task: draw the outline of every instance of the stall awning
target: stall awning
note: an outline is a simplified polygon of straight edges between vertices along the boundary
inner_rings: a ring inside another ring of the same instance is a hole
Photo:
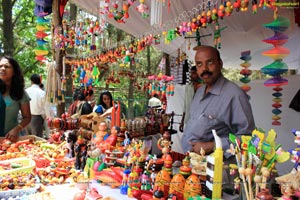
[[[271,58],[261,55],[262,52],[272,48],[272,46],[261,41],[274,35],[274,32],[262,26],[273,21],[273,10],[260,8],[256,14],[252,14],[251,5],[249,5],[249,10],[245,12],[239,12],[233,11],[232,15],[219,21],[220,27],[227,27],[221,34],[221,49],[220,49],[225,68],[240,68],[240,64],[244,61],[240,60],[241,51],[251,50],[252,61],[251,59],[252,69],[260,69],[273,61]],[[151,15],[151,1],[145,0],[145,4],[149,7],[148,13],[150,14],[149,18],[143,18],[136,8],[139,4],[139,1],[135,1],[133,5],[129,8],[129,18],[123,23],[119,23],[113,19],[107,17],[107,21],[122,30],[137,37],[140,37],[155,33],[161,33],[169,29],[179,26],[182,22],[191,20],[192,16],[200,10],[207,4],[207,1],[191,0],[165,0],[166,5],[162,7],[162,24],[150,26]],[[284,59],[290,69],[295,69],[300,68],[300,50],[299,46],[300,40],[300,29],[295,22],[294,8],[279,8],[278,14],[291,20],[291,26],[285,33],[290,37],[284,47],[288,48],[292,53]],[[177,52],[178,48],[186,52],[190,60],[194,61],[194,52],[192,49],[197,43],[194,38],[186,39],[182,37],[178,37],[169,44],[164,44],[163,42],[159,45],[154,45],[159,49],[171,55],[177,56]],[[100,15],[100,0],[70,0],[70,2],[75,4],[80,8],[96,16]],[[213,34],[215,26],[211,25],[206,28],[200,28],[200,35]],[[201,38],[201,45],[213,45],[213,36],[210,36]],[[191,44],[191,50],[188,49],[189,41]],[[211,6],[216,1],[212,1]],[[167,5],[170,1],[170,6]]]

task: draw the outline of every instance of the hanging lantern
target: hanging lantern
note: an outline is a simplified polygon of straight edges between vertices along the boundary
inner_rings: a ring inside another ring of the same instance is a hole
[[[281,77],[282,74],[288,71],[288,67],[286,63],[283,62],[283,58],[289,55],[290,50],[281,46],[287,42],[288,38],[284,33],[290,25],[289,19],[282,17],[278,17],[272,22],[263,26],[270,29],[276,33],[271,37],[263,40],[263,42],[271,44],[275,47],[270,50],[263,52],[262,55],[270,57],[274,59],[274,62],[268,65],[264,66],[261,70],[264,74],[267,74],[273,77],[273,78],[267,80],[264,84],[266,86],[272,86],[274,91],[273,96],[273,102],[272,107],[274,108],[272,111],[273,114],[272,119],[273,120],[272,125],[281,125],[280,118],[281,110],[280,110],[282,99],[281,100],[282,92],[282,86],[288,84],[288,80]]]

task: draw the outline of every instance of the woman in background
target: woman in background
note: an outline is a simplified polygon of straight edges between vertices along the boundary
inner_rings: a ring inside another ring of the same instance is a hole
[[[5,136],[4,131],[5,116],[5,112],[6,106],[2,95],[4,94],[6,90],[6,86],[4,82],[0,79],[0,136],[3,137]]]
[[[101,114],[105,113],[107,110],[113,106],[113,102],[112,95],[109,91],[104,91],[100,94],[99,101],[99,102],[96,109],[95,110],[96,113]]]
[[[4,133],[7,139],[9,139],[14,142],[17,141],[20,132],[29,124],[31,120],[30,105],[29,103],[30,99],[24,88],[25,88],[24,79],[21,69],[17,61],[10,57],[6,56],[0,58],[0,79],[5,83],[6,87],[6,91],[3,95],[4,100],[6,105],[5,120]],[[18,124],[18,116],[19,110],[21,110],[22,118],[21,122]]]

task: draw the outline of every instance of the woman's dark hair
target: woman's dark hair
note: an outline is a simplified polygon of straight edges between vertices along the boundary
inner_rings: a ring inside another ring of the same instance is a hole
[[[113,100],[112,95],[109,91],[105,91],[101,92],[101,93],[99,97],[99,99],[97,103],[98,103],[98,105],[100,104],[103,108],[107,109],[111,107],[113,106],[112,101]],[[111,99],[110,106],[110,107],[107,107],[103,100],[103,96],[105,95],[107,96]]]
[[[0,60],[5,59],[7,59],[10,64],[13,68],[14,74],[12,77],[11,83],[11,87],[9,93],[9,94],[13,100],[17,101],[21,99],[23,97],[24,93],[25,84],[24,81],[24,77],[20,66],[16,60],[8,56],[3,56]]]
[[[0,78],[0,93],[3,94],[6,92],[6,85]]]

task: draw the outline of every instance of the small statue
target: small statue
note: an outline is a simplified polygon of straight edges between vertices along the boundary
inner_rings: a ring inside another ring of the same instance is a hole
[[[294,168],[291,172],[285,175],[278,177],[275,178],[276,181],[279,185],[280,183],[282,196],[280,199],[285,200],[292,200],[293,198],[293,196],[300,197],[300,174],[298,170]]]
[[[74,147],[75,155],[75,169],[78,170],[83,170],[84,168],[87,156],[87,146],[84,139],[80,136],[78,136],[78,138],[75,144],[75,149]]]
[[[109,150],[111,147],[115,147],[116,146],[118,133],[120,132],[120,127],[118,126],[113,126],[111,130],[111,132],[109,136],[103,141],[98,144],[98,146],[101,150],[102,153],[106,152],[105,151],[105,150]]]
[[[102,141],[106,140],[106,138],[110,135],[107,132],[107,126],[106,122],[101,122],[99,125],[99,130],[93,135],[92,140],[96,145],[99,145]]]
[[[222,31],[227,28],[227,26],[220,28],[220,27],[219,23],[216,23],[214,34],[214,42],[215,48],[221,49],[221,31]]]

